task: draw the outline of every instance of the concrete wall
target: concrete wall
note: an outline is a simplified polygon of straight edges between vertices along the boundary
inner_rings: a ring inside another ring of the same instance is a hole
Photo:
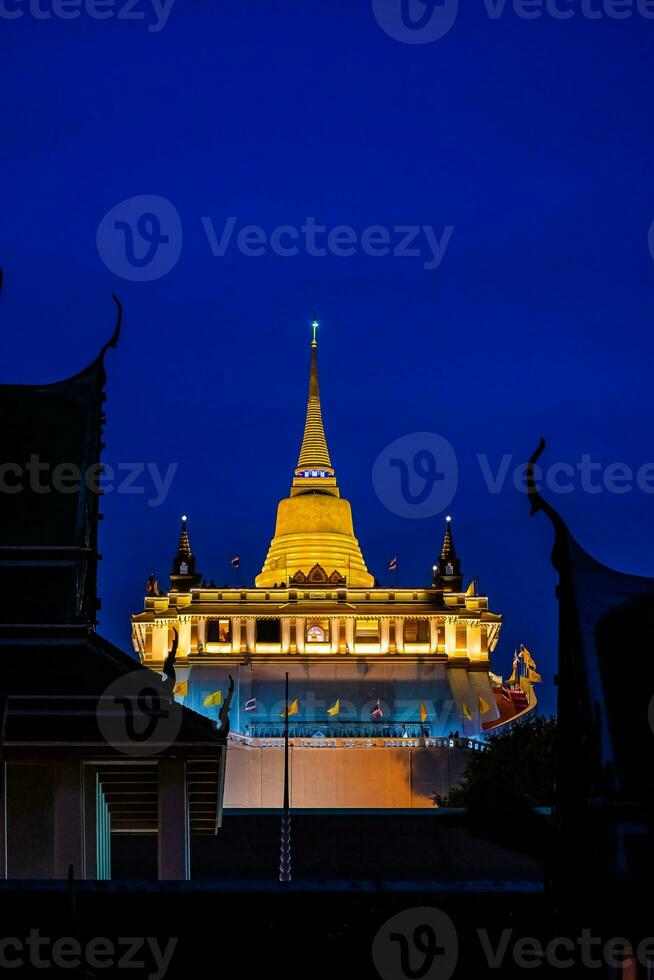
[[[290,748],[290,773],[291,805],[295,808],[341,807],[346,808],[397,808],[432,807],[432,794],[436,792],[442,795],[459,782],[470,753],[462,748],[430,747],[356,747],[346,748],[316,747],[308,748],[295,745]],[[227,758],[225,797],[225,808],[281,807],[283,791],[283,748],[251,746],[230,742]]]
[[[8,764],[6,768],[6,822],[7,878],[50,878],[54,876],[55,857],[54,852],[54,770],[50,765]]]

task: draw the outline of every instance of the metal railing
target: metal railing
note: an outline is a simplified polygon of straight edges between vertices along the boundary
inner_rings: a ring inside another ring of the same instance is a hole
[[[358,739],[365,738],[414,739],[418,738],[447,737],[440,735],[432,735],[430,724],[391,722],[362,722],[344,721],[339,723],[331,722],[323,723],[319,721],[309,722],[297,722],[289,721],[289,738],[336,738],[343,739],[354,738]],[[284,737],[284,723],[253,722],[244,725],[241,731],[246,737],[259,739],[280,738]],[[459,733],[451,732],[448,737],[460,737]]]

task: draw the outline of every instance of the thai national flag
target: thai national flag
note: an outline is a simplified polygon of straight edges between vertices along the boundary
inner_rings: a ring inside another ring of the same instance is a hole
[[[234,568],[239,568],[240,566],[240,556],[238,555],[234,555],[231,559],[231,566]]]
[[[244,710],[247,712],[256,710],[256,697],[252,697],[246,701]]]
[[[398,560],[396,554],[391,560],[389,563],[388,568],[389,571],[397,571],[398,565]]]
[[[378,698],[376,706],[371,713],[371,717],[377,719],[383,719],[383,713],[380,700]]]

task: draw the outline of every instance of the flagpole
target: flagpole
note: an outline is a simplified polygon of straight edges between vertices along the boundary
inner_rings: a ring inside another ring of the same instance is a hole
[[[291,882],[291,848],[290,825],[289,782],[289,672],[285,673],[285,702],[286,706],[285,715],[284,793],[281,829],[280,869],[279,882]]]

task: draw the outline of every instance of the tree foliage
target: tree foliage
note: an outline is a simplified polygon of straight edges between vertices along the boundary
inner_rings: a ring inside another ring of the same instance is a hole
[[[445,799],[439,799],[435,794],[434,801],[436,805],[453,807],[468,806],[493,799],[519,801],[533,808],[551,806],[554,786],[553,765],[553,755],[556,730],[556,719],[551,717],[528,717],[489,737],[486,750],[471,756],[460,785],[452,789]]]
[[[546,717],[528,717],[489,737],[487,751],[472,755],[460,785],[453,788],[445,798],[433,797],[434,804],[440,807],[466,807],[468,827],[477,833],[507,846],[543,858],[548,845],[549,821],[533,811],[535,807],[551,807],[554,793],[554,747],[556,732],[556,719]]]

